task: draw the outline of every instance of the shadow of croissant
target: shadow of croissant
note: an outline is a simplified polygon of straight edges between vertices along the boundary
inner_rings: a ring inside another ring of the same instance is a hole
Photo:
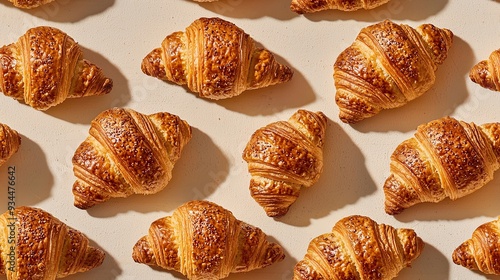
[[[94,1],[84,0],[56,0],[56,1],[43,5],[33,9],[26,9],[25,12],[35,17],[39,20],[43,20],[55,22],[77,22],[94,15],[101,13],[115,4],[115,0],[98,0]]]
[[[54,117],[68,121],[72,123],[80,123],[89,124],[98,114],[107,109],[114,107],[124,107],[131,99],[131,93],[128,84],[127,79],[115,65],[102,55],[84,47],[80,46],[83,52],[83,57],[87,60],[101,68],[105,76],[109,78],[113,81],[113,88],[108,94],[100,96],[92,96],[77,98],[68,98],[60,104],[50,108],[44,112]]]
[[[147,195],[134,195],[124,198],[113,198],[106,202],[95,206],[87,210],[90,215],[94,217],[108,217],[115,216],[120,213],[124,213],[132,211],[143,213],[162,211],[172,211],[184,203],[193,200],[202,200],[210,196],[227,177],[229,173],[229,163],[227,159],[220,148],[215,145],[208,135],[196,128],[192,127],[192,138],[183,150],[180,158],[175,164],[171,181],[167,185],[164,189],[155,194]]]
[[[276,0],[272,1],[266,0],[219,0],[219,1],[208,3],[193,3],[193,5],[198,5],[214,13],[224,17],[235,18],[244,18],[253,19],[266,17],[270,17],[281,20],[289,20],[297,16],[295,13],[290,10],[290,6],[291,0]]]
[[[316,219],[328,216],[333,211],[355,203],[361,198],[370,195],[378,190],[366,167],[364,156],[358,147],[350,138],[340,125],[329,119],[324,148],[324,169],[318,182],[308,189],[302,188],[300,195],[287,214],[277,220],[287,224],[304,227],[310,225],[312,219]]]

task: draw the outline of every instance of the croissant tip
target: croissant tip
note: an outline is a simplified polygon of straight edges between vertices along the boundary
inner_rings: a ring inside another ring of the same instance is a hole
[[[167,77],[166,72],[161,53],[161,48],[157,48],[153,50],[147,55],[146,55],[142,61],[141,65],[141,69],[143,73],[149,76],[164,80],[167,80]]]

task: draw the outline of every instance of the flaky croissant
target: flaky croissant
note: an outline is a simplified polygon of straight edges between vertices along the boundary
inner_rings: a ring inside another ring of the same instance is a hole
[[[50,3],[56,1],[54,0],[8,0],[15,6],[21,8],[29,9],[38,7],[42,5]]]
[[[478,270],[486,274],[491,274],[500,275],[500,255],[497,253],[500,252],[500,217],[494,220],[481,225],[477,228],[474,231],[471,238],[467,240],[454,250],[452,257],[454,263],[465,267],[472,270]]]
[[[136,262],[161,267],[165,269],[178,271],[190,279],[219,279],[226,278],[230,273],[243,272],[262,268],[283,260],[285,256],[282,247],[278,244],[269,242],[265,233],[258,228],[236,219],[231,212],[214,203],[205,201],[190,201],[177,208],[172,215],[157,220],[152,223],[148,234],[140,239],[133,248],[133,258]]]
[[[61,103],[68,98],[75,98],[96,95],[108,94],[112,88],[112,80],[105,77],[101,69],[83,58],[82,50],[76,42],[65,33],[58,29],[44,26],[29,29],[16,43],[0,47],[0,90],[7,96],[23,101],[30,106],[38,110],[44,110]]]
[[[351,0],[347,1],[343,0],[325,0],[321,1],[311,0],[292,0],[290,8],[293,11],[300,14],[309,13],[332,9],[346,11],[353,11],[361,9],[372,9],[382,5],[390,1],[391,0]]]
[[[186,85],[193,92],[198,93],[202,97],[212,99],[222,99],[236,96],[247,90],[261,88],[290,80],[294,72],[288,67],[277,62],[272,53],[267,50],[257,48],[253,39],[241,29],[232,23],[218,18],[200,18],[187,27],[185,32],[175,32],[165,38],[160,48],[155,49],[146,56],[142,63],[142,70],[145,74],[181,85]]]
[[[11,156],[17,152],[20,146],[21,142],[21,138],[17,132],[8,126],[0,123],[0,166],[4,164]]]
[[[334,79],[336,90],[336,102],[340,110],[339,117],[344,123],[355,123],[378,113],[382,110],[399,107],[420,96],[430,89],[435,82],[437,66],[443,63],[452,44],[453,35],[450,30],[438,28],[431,24],[423,24],[415,29],[405,24],[397,24],[389,20],[385,21],[363,28],[352,45],[343,51],[338,57],[334,65]]]
[[[449,117],[444,117],[419,126],[414,136],[400,144],[391,155],[390,169],[391,173],[384,184],[385,202],[385,211],[390,215],[396,214],[413,205],[424,202],[438,202],[443,200],[447,197],[454,200],[469,194],[479,189],[493,178],[493,174],[500,166],[500,123],[492,123],[478,126],[473,123],[468,123]]]
[[[8,280],[42,279],[47,280],[52,280],[65,277],[80,272],[86,272],[101,265],[105,257],[105,253],[100,249],[90,246],[88,238],[79,231],[68,226],[44,210],[37,208],[23,206],[8,211],[0,216],[0,275],[6,275]]]
[[[192,134],[191,128],[188,123],[175,115],[163,112],[149,115],[145,115],[130,109],[113,108],[105,111],[100,114],[92,121],[88,137],[77,149],[72,159],[76,180],[73,186],[74,204],[77,208],[86,209],[115,197],[125,197],[135,194],[151,194],[156,193],[163,189],[171,179],[174,165],[181,155],[181,151],[191,138]]]
[[[264,209],[269,217],[281,216],[287,213],[289,208],[298,197],[302,187],[309,187],[317,182],[323,169],[323,144],[325,136],[327,120],[325,115],[321,112],[312,112],[305,110],[299,110],[287,121],[278,121],[259,129],[252,135],[243,152],[243,158],[248,164],[248,169],[251,175],[250,188],[251,195]]]
[[[471,69],[469,75],[470,79],[474,82],[485,88],[495,91],[500,91],[500,49],[499,49],[492,52],[487,60],[482,60]]]
[[[295,265],[294,272],[294,280],[321,280],[348,279],[372,279],[383,280],[392,279],[398,275],[400,271],[411,264],[421,253],[424,247],[424,243],[412,229],[401,228],[397,229],[389,225],[379,224],[366,216],[353,215],[342,219],[336,223],[331,232],[318,236],[311,241],[304,258]]]

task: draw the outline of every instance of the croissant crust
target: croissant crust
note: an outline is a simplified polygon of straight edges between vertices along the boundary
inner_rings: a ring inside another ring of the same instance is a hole
[[[55,1],[56,0],[8,0],[15,6],[21,8],[30,9],[38,7]]]
[[[378,114],[381,110],[399,107],[420,96],[430,89],[436,81],[436,74],[437,66],[443,63],[452,44],[453,34],[450,30],[439,28],[431,24],[423,24],[415,29],[405,24],[397,24],[389,20],[385,21],[363,28],[352,45],[343,51],[337,58],[334,65],[334,79],[336,90],[336,95],[335,99],[340,111],[339,118],[345,123],[355,123]]]
[[[413,205],[423,202],[439,202],[447,197],[454,200],[469,194],[482,187],[493,178],[493,174],[500,166],[498,159],[500,155],[500,125],[496,123],[485,124],[480,126],[470,123],[463,122],[450,117],[445,117],[417,127],[415,136],[401,143],[391,156],[391,174],[387,179],[384,186],[386,212],[390,214],[396,214]]]
[[[392,279],[397,276],[402,269],[409,266],[422,252],[424,243],[412,229],[401,228],[397,229],[391,226],[377,223],[367,216],[353,215],[344,218],[337,222],[330,233],[323,234],[313,239],[310,243],[306,254],[302,260],[297,263],[294,269],[294,280],[352,279],[374,279],[381,280]]]
[[[305,110],[299,110],[287,121],[279,121],[268,125],[254,132],[243,152],[243,158],[248,164],[248,169],[252,177],[250,183],[250,191],[252,196],[264,209],[268,216],[275,217],[284,215],[295,201],[299,195],[301,187],[310,187],[318,181],[323,169],[323,144],[325,136],[327,119],[322,112],[312,112]]]
[[[225,278],[231,273],[248,271],[265,267],[280,261],[285,257],[283,250],[280,245],[267,241],[267,236],[258,228],[236,219],[230,211],[214,203],[206,201],[190,201],[177,208],[172,215],[159,219],[152,223],[148,234],[140,239],[133,248],[133,259],[137,262],[161,267],[165,269],[178,271],[190,279],[220,279]]]
[[[144,58],[141,67],[145,74],[181,85],[186,85],[193,92],[199,93],[201,97],[212,99],[222,99],[236,96],[247,90],[261,88],[290,80],[294,74],[291,68],[277,62],[273,54],[267,50],[257,48],[253,39],[241,29],[232,23],[218,18],[200,18],[187,27],[185,32],[175,32],[167,36],[162,43],[161,48],[155,49]]]
[[[171,178],[174,165],[179,158],[184,147],[190,141],[192,134],[191,128],[187,122],[172,114],[164,112],[149,115],[145,115],[130,109],[114,108],[105,111],[100,114],[92,121],[88,137],[77,149],[73,157],[74,172],[77,179],[73,185],[74,203],[78,208],[86,209],[115,197],[125,197],[135,194],[152,194],[164,189]]]
[[[17,152],[20,146],[21,142],[21,138],[17,132],[6,125],[0,123],[0,166],[4,164],[11,156]]]
[[[7,280],[40,279],[52,280],[65,277],[76,273],[88,271],[101,265],[105,257],[105,253],[98,248],[90,246],[88,238],[80,232],[68,226],[44,210],[37,208],[23,206],[6,212],[0,216],[0,260],[0,275],[6,274]],[[14,260],[9,254],[14,254]]]
[[[372,9],[382,5],[390,1],[391,0],[323,0],[319,1],[315,0],[292,0],[290,6],[291,10],[299,14],[310,13],[331,9],[334,10],[351,11],[355,11],[361,9]]]
[[[113,84],[111,79],[105,77],[101,69],[83,58],[83,53],[80,47],[70,36],[58,29],[51,27],[42,26],[29,29],[17,42],[0,48],[0,89],[5,95],[21,101],[38,110],[44,110],[61,103],[68,98],[76,98],[97,95],[103,95],[110,92]]]
[[[500,49],[499,49],[492,52],[487,60],[481,61],[473,67],[470,71],[469,76],[472,81],[476,83],[485,88],[495,91],[500,91]]]

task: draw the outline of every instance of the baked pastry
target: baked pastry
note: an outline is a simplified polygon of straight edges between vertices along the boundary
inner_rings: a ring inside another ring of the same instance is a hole
[[[500,257],[498,253],[500,250],[500,217],[495,220],[483,224],[474,230],[472,237],[464,242],[454,250],[452,257],[454,264],[461,265],[469,269],[480,271],[486,274],[491,274],[500,275]]]
[[[167,36],[162,43],[160,48],[156,48],[145,57],[142,63],[142,70],[145,74],[181,85],[186,85],[193,92],[197,93],[202,97],[212,99],[222,99],[236,96],[247,90],[261,88],[288,81],[292,78],[293,72],[291,68],[277,62],[272,53],[267,50],[257,48],[253,39],[241,29],[232,23],[219,18],[200,18],[187,27],[185,32],[175,32]]]
[[[181,155],[181,151],[191,138],[192,134],[191,128],[188,123],[175,115],[163,112],[149,115],[145,115],[130,109],[114,108],[105,111],[100,114],[92,121],[88,137],[79,145],[72,159],[76,180],[73,186],[74,204],[77,208],[86,209],[115,197],[125,197],[135,194],[154,194],[165,188],[171,178],[174,165]]]
[[[343,51],[338,57],[334,65],[334,79],[336,90],[336,102],[340,110],[339,117],[344,123],[355,123],[375,115],[384,109],[400,107],[428,91],[435,84],[437,66],[443,63],[452,44],[453,34],[450,30],[438,28],[431,24],[423,24],[415,29],[405,24],[397,24],[389,20],[385,21],[363,28],[352,45]]]
[[[8,0],[15,6],[21,8],[29,9],[38,7],[42,5],[50,3],[56,1],[54,0]]]
[[[372,9],[382,5],[390,1],[391,0],[352,0],[348,1],[336,0],[325,0],[321,1],[309,0],[292,0],[290,8],[293,11],[300,14],[318,12],[318,11],[329,10],[355,11],[361,9]]]
[[[236,219],[231,212],[214,203],[206,201],[191,201],[182,205],[174,211],[172,215],[154,221],[149,229],[148,235],[141,238],[135,245],[133,249],[133,259],[137,262],[180,272],[189,279],[222,279],[227,277],[230,273],[243,272],[262,268],[283,260],[285,256],[282,247],[278,244],[269,242],[265,233],[258,228]]]
[[[438,202],[443,200],[447,197],[454,200],[469,194],[482,187],[493,178],[493,174],[500,166],[500,123],[491,123],[478,126],[473,123],[468,123],[449,117],[444,117],[419,126],[413,138],[404,141],[397,147],[391,156],[390,169],[391,173],[384,184],[385,202],[385,211],[389,214],[394,215],[413,205],[423,202]]]
[[[470,79],[474,82],[485,88],[495,91],[500,91],[500,49],[499,49],[492,52],[487,60],[482,60],[471,69],[469,75]]]
[[[395,278],[402,269],[409,266],[422,252],[424,243],[412,229],[402,228],[397,229],[389,225],[379,224],[367,216],[353,215],[342,219],[336,223],[331,232],[318,236],[311,241],[304,258],[295,265],[294,272],[294,280],[345,279],[378,279],[383,280]]]
[[[7,96],[23,101],[30,106],[38,110],[45,110],[62,102],[68,98],[76,98],[95,95],[101,95],[109,93],[112,88],[112,80],[105,77],[101,69],[83,58],[82,50],[72,38],[60,30],[52,27],[42,26],[29,29],[16,43],[0,47],[0,90]]]
[[[295,202],[299,195],[301,187],[310,187],[317,182],[323,169],[323,145],[325,136],[327,120],[325,115],[321,112],[312,112],[305,110],[299,110],[286,121],[278,121],[259,129],[252,135],[243,152],[243,158],[248,164],[248,169],[251,175],[250,188],[251,195],[264,209],[269,217],[281,216],[287,213],[290,206]]]
[[[101,265],[105,257],[105,253],[100,249],[90,246],[88,238],[81,232],[68,226],[44,210],[37,208],[23,206],[14,209],[10,209],[0,216],[0,259],[0,275],[6,275],[7,280],[41,279],[52,280],[65,277],[80,272],[86,272]]]
[[[21,138],[17,132],[6,125],[0,123],[0,166],[4,164],[11,156],[17,152],[20,146],[21,142]]]

